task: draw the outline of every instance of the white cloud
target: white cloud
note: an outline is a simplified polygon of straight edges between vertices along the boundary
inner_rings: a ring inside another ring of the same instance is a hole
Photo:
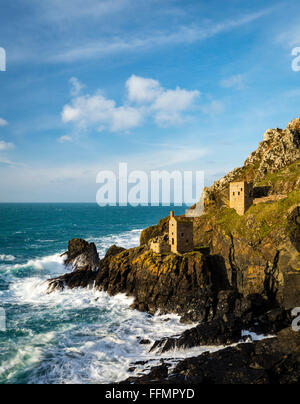
[[[139,102],[139,103],[148,102],[152,101],[160,95],[162,91],[160,84],[157,80],[142,78],[144,77],[140,77],[133,75],[127,80],[126,85],[128,92],[128,97],[130,101]]]
[[[235,88],[240,89],[244,88],[244,79],[243,75],[239,74],[238,75],[234,75],[225,79],[221,80],[220,85],[225,88]]]
[[[161,125],[179,123],[183,122],[184,118],[182,112],[186,111],[192,108],[196,100],[200,96],[200,92],[196,90],[192,91],[188,91],[177,87],[176,90],[167,90],[161,93],[157,98],[154,103],[152,107],[155,112],[155,122]]]
[[[112,121],[110,127],[111,131],[115,132],[120,131],[129,130],[136,127],[140,125],[143,120],[143,116],[142,111],[135,108],[123,106],[122,107],[116,108],[113,110],[113,114]]]
[[[8,123],[5,119],[1,118],[0,119],[0,127],[2,127],[8,125]]]
[[[62,113],[62,118],[63,122],[68,123],[72,122],[76,124],[79,129],[86,129],[89,127],[95,127],[100,131],[107,129],[112,132],[117,132],[128,131],[141,125],[147,117],[154,120],[156,124],[164,126],[169,125],[175,125],[183,122],[186,118],[186,113],[191,110],[200,94],[197,90],[190,91],[177,87],[176,90],[167,90],[162,87],[158,81],[133,75],[126,81],[127,95],[128,100],[123,105],[117,106],[116,101],[105,98],[99,90],[93,95],[89,95],[73,96],[71,103],[64,106]]]
[[[70,122],[75,122],[81,130],[91,126],[97,126],[100,131],[106,128],[112,132],[121,131],[126,131],[135,127],[141,123],[143,116],[141,112],[137,109],[132,107],[126,106],[117,107],[115,101],[107,99],[98,92],[94,95],[90,96],[90,95],[81,96],[73,99],[71,105],[66,105],[63,110],[62,115],[63,122],[67,123]]]
[[[72,77],[70,80],[71,86],[71,95],[74,97],[79,95],[85,86],[79,82],[79,81],[76,77]]]
[[[172,31],[159,32],[151,32],[145,35],[135,35],[131,37],[125,35],[121,35],[107,40],[87,41],[79,45],[69,47],[61,50],[48,58],[49,62],[55,63],[60,62],[74,62],[80,60],[96,58],[102,58],[108,55],[118,54],[122,52],[129,52],[146,51],[150,49],[166,46],[187,43],[192,43],[205,40],[220,34],[250,23],[255,21],[273,12],[276,7],[271,7],[254,13],[250,13],[239,17],[230,19],[220,22],[213,21],[205,22],[199,27],[195,25],[189,26],[181,26]]]
[[[4,141],[0,141],[0,151],[6,151],[14,149],[14,147],[15,147],[13,143],[6,142]]]
[[[59,143],[63,143],[72,142],[72,140],[73,140],[71,136],[70,136],[64,135],[66,136],[61,136],[58,140]]]

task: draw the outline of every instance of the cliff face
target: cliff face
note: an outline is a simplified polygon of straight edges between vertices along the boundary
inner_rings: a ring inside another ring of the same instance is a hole
[[[300,137],[299,118],[289,123],[288,127],[284,130],[280,129],[268,129],[264,135],[264,139],[259,145],[256,151],[252,152],[246,160],[243,166],[235,169],[213,184],[210,188],[206,189],[206,204],[209,205],[215,203],[219,206],[226,205],[228,198],[228,187],[231,181],[245,180],[248,182],[253,182],[255,187],[268,187],[264,189],[257,189],[256,191],[259,197],[263,194],[270,194],[283,193],[292,191],[295,187],[299,189],[300,181],[300,176],[290,176],[289,182],[281,181],[276,181],[276,184],[272,180],[272,174],[277,173],[281,171],[284,177],[284,168],[288,167],[300,160]]]
[[[195,252],[180,256],[172,254],[155,254],[148,249],[150,239],[164,234],[168,228],[168,218],[163,219],[156,225],[142,231],[140,248],[125,250],[112,246],[104,259],[99,261],[95,246],[80,240],[70,241],[66,263],[74,265],[74,272],[50,281],[49,292],[57,288],[94,286],[113,295],[121,292],[135,297],[134,308],[152,313],[158,311],[179,313],[186,321],[211,321],[216,315],[219,305],[221,291],[234,291],[236,300],[258,295],[265,301],[288,308],[300,307],[300,145],[300,119],[289,124],[286,130],[275,129],[267,131],[257,150],[250,155],[243,167],[234,170],[205,191],[205,213],[200,217],[194,219],[194,240],[197,247]],[[240,216],[232,209],[228,208],[228,188],[230,181],[245,179],[254,183],[256,196],[265,196],[249,209],[244,216]]]
[[[243,167],[235,169],[204,191],[205,210],[202,216],[193,219],[195,252],[177,255],[171,253],[157,254],[149,249],[150,240],[158,236],[163,236],[168,230],[169,218],[162,219],[157,225],[144,230],[141,235],[140,247],[127,250],[114,245],[100,261],[95,245],[76,239],[70,241],[65,257],[65,264],[73,267],[73,272],[49,281],[48,293],[66,288],[91,287],[113,294],[124,293],[134,298],[133,308],[153,314],[157,312],[179,314],[185,322],[200,322],[198,326],[186,331],[181,335],[157,340],[151,349],[161,353],[171,350],[204,345],[224,345],[241,342],[245,329],[262,334],[278,334],[277,338],[245,344],[182,361],[170,372],[166,364],[151,369],[149,374],[140,378],[130,378],[125,383],[236,383],[276,384],[281,383],[299,383],[299,334],[291,330],[292,317],[289,309],[300,306],[300,119],[291,122],[286,130],[275,129],[267,131],[257,150],[249,156]],[[238,180],[253,182],[256,201],[242,217],[234,210],[229,208],[229,183]]]
[[[264,141],[260,143],[257,150],[250,154],[243,167],[234,170],[208,188],[204,190],[205,208],[204,214],[199,218],[194,218],[194,240],[196,245],[209,248],[212,257],[217,264],[219,272],[223,271],[231,287],[245,296],[259,294],[287,308],[292,308],[300,305],[300,118],[289,124],[287,129],[268,129],[264,136]],[[249,209],[244,216],[239,216],[233,209],[229,209],[229,182],[244,180],[254,183],[254,193],[256,198],[256,204]],[[164,219],[159,225],[145,230],[142,235],[141,242],[145,245],[151,235],[164,231],[168,219]]]
[[[185,321],[205,321],[214,316],[214,310],[217,298],[218,292],[225,287],[223,276],[216,271],[210,257],[207,257],[200,252],[189,253],[182,256],[171,254],[158,255],[143,247],[126,250],[114,248],[109,250],[105,258],[99,262],[97,272],[93,271],[90,265],[83,268],[76,268],[73,272],[49,281],[48,293],[58,289],[94,286],[98,290],[103,290],[112,295],[124,293],[135,298],[133,308],[153,314],[158,310],[162,313],[176,313],[182,316]],[[74,257],[74,263],[78,259]]]

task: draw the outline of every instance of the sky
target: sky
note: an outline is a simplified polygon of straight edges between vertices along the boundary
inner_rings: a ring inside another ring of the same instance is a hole
[[[300,45],[300,1],[216,0],[13,0],[8,1],[0,0],[0,47],[6,51],[6,71],[0,71],[0,202],[95,202],[98,185],[95,180],[100,170],[117,170],[119,162],[127,162],[129,170],[177,170],[204,171],[207,186],[235,167],[241,166],[246,158],[257,146],[268,128],[285,128],[290,120],[300,116],[300,72],[296,59]]]

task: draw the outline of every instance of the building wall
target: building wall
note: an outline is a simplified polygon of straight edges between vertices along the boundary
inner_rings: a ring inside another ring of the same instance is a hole
[[[156,238],[158,239],[153,239],[150,243],[150,249],[157,254],[168,253],[171,251],[171,248],[169,244],[165,239],[161,238]]]
[[[174,253],[184,253],[189,252],[194,250],[193,233],[193,222],[181,222],[172,217],[171,216],[169,224],[169,240],[171,247],[171,251]]]
[[[230,184],[230,208],[234,208],[239,215],[244,215],[244,214],[250,207],[253,203],[253,185],[243,181],[241,182],[234,182]]]
[[[193,223],[191,222],[189,223],[179,222],[177,228],[177,249],[179,253],[184,253],[189,252],[194,250],[193,233]]]
[[[177,249],[177,220],[173,217],[171,217],[169,223],[169,241],[171,246],[171,250],[173,253],[177,253],[178,252]]]

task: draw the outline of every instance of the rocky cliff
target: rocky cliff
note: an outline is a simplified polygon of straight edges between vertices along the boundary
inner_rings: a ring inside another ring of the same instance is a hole
[[[218,267],[219,272],[223,272],[230,286],[245,296],[258,294],[287,308],[292,308],[300,305],[300,122],[299,118],[290,123],[286,130],[276,129],[268,129],[264,135],[264,139],[259,145],[257,150],[250,154],[242,168],[236,168],[204,191],[205,209],[204,214],[198,218],[194,218],[194,240],[196,245],[208,248],[211,256]],[[231,181],[247,180],[254,183],[255,204],[248,210],[244,216],[239,216],[233,209],[229,209],[229,185]],[[161,220],[158,226],[147,229],[142,233],[141,244],[145,245],[152,236],[167,231],[168,218]]]
[[[205,210],[202,216],[193,219],[195,251],[187,254],[177,255],[171,253],[157,254],[149,249],[150,240],[167,232],[169,219],[162,219],[158,224],[142,231],[140,247],[128,250],[115,246],[111,247],[104,258],[99,260],[95,245],[76,239],[70,241],[65,257],[65,264],[73,267],[73,272],[49,281],[48,293],[65,288],[92,287],[110,294],[125,293],[134,298],[133,308],[153,314],[158,310],[162,313],[178,313],[185,322],[200,322],[198,326],[179,336],[158,341],[152,348],[164,352],[170,349],[212,344],[229,344],[242,340],[242,330],[248,329],[262,333],[277,333],[291,324],[290,309],[300,305],[300,118],[291,122],[285,130],[269,129],[257,149],[247,159],[243,167],[235,169],[204,191]],[[229,208],[229,183],[238,180],[245,180],[254,184],[255,202],[243,216],[239,216],[234,210]],[[288,366],[296,366],[297,358],[293,357],[284,364],[277,361],[283,350],[275,353],[273,365],[278,367],[278,375],[273,375],[268,364],[258,372],[238,373],[230,380],[244,380],[268,382],[284,380]],[[251,367],[257,362],[262,344],[233,349],[229,353]],[[203,368],[209,358],[201,357],[193,362],[181,365],[180,372],[187,377],[186,372],[196,366],[199,372],[199,379],[217,381],[221,375],[203,376]],[[225,362],[226,370],[228,356],[216,354],[211,359]],[[277,344],[270,341],[270,346],[276,350]],[[175,381],[181,379],[174,376]],[[222,374],[223,381],[227,378]]]

